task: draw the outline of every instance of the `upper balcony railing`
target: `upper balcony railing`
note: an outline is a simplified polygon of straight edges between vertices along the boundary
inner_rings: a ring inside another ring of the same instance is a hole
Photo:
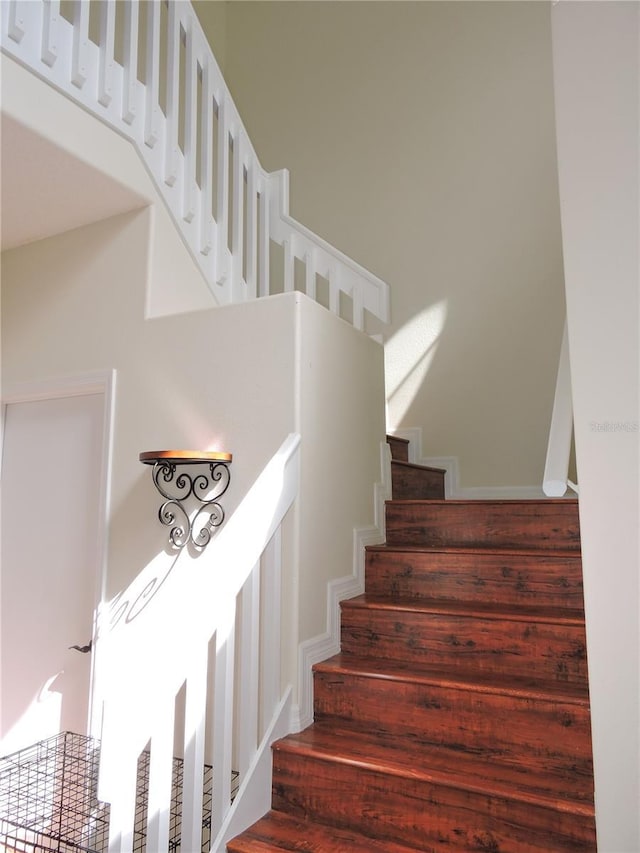
[[[156,0],[142,4],[137,0],[71,0],[62,7],[72,20],[62,15],[60,0],[6,0],[0,4],[2,17],[1,50],[36,73],[135,144],[169,209],[174,220],[218,303],[240,302],[284,290],[302,289],[314,300],[321,295],[329,308],[359,329],[365,329],[365,311],[384,323],[389,321],[389,285],[288,216],[288,172],[267,173],[263,170],[191,4],[185,0]],[[270,244],[283,246],[284,278],[274,289],[270,281]]]

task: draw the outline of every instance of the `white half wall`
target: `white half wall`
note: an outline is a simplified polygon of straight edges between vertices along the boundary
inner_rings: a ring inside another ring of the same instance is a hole
[[[634,853],[640,849],[639,586],[639,463],[640,459],[639,356],[639,79],[640,4],[636,2],[561,2],[553,6],[554,67],[561,208],[569,338],[574,407],[576,455],[580,490],[580,511],[593,738],[598,849],[601,853]]]

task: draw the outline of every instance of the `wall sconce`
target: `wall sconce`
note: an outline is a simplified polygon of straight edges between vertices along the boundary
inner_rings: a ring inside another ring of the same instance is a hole
[[[229,465],[233,459],[230,453],[181,450],[165,450],[140,453],[139,459],[144,464],[153,465],[152,480],[164,500],[157,514],[162,524],[170,527],[169,540],[175,548],[181,549],[191,541],[196,548],[203,549],[210,540],[214,529],[222,524],[225,516],[219,501],[227,490],[230,483]],[[203,513],[208,513],[208,519],[197,530],[196,522]],[[188,512],[186,502],[196,506],[195,512]],[[193,466],[201,466],[193,470],[187,470]]]

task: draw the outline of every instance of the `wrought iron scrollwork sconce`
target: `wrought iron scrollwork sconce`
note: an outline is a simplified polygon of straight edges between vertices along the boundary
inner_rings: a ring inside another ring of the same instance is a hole
[[[224,520],[224,511],[219,501],[229,487],[232,455],[228,453],[179,450],[142,452],[139,458],[144,464],[153,465],[152,478],[157,489],[164,500],[157,514],[162,524],[170,527],[169,539],[174,548],[181,549],[190,542],[198,549],[203,549],[210,540],[214,529],[220,526]],[[206,513],[209,517],[198,527],[198,520]],[[200,466],[194,471],[182,470],[187,466]],[[196,506],[190,513],[187,508],[187,502]]]

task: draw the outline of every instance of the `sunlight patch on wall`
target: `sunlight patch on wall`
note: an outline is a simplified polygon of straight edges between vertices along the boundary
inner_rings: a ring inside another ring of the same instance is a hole
[[[55,683],[62,673],[56,673],[43,684],[38,693],[16,722],[0,741],[0,755],[7,755],[58,733],[60,729],[62,702],[62,694],[55,689]]]
[[[447,304],[445,299],[429,306],[410,320],[385,343],[385,371],[387,387],[387,428],[392,430],[400,427],[404,417],[420,389],[434,358],[447,317]]]

